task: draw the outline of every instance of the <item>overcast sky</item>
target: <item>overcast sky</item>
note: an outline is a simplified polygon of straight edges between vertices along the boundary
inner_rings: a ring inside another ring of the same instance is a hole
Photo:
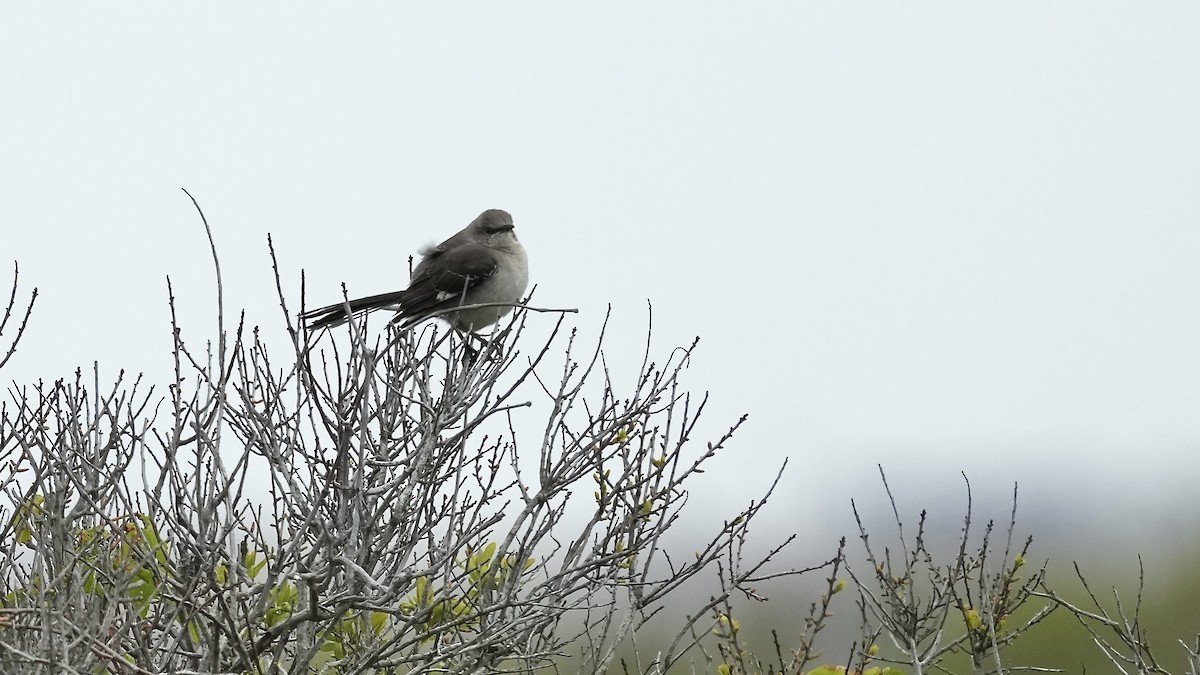
[[[609,357],[636,365],[651,302],[658,354],[702,336],[688,384],[712,391],[711,430],[751,413],[723,466],[748,480],[718,490],[738,508],[787,455],[792,462],[775,516],[785,522],[847,517],[846,499],[878,492],[874,465],[883,462],[912,512],[944,494],[958,499],[965,470],[979,491],[1002,500],[1019,480],[1024,507],[1042,518],[1098,511],[1145,524],[1200,508],[1195,486],[1200,457],[1200,4],[1111,2],[1041,3],[453,3],[105,3],[7,3],[0,11],[0,261],[20,260],[22,290],[39,287],[38,307],[21,350],[0,375],[4,383],[58,378],[97,360],[110,379],[122,367],[165,383],[171,347],[165,278],[172,276],[187,339],[213,336],[214,289],[204,232],[181,187],[196,195],[215,230],[230,304],[275,340],[282,336],[265,242],[272,233],[291,293],[306,270],[310,305],[335,301],[344,281],[356,296],[402,288],[409,254],[456,231],[487,207],[509,209],[531,257],[537,305],[579,308],[576,324],[593,331],[610,302],[615,315]]]

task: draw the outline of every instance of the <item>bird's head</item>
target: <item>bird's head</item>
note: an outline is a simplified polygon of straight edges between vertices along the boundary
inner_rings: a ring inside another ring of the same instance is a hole
[[[469,225],[475,241],[491,246],[502,247],[517,242],[512,218],[508,212],[498,209],[488,209],[481,214]]]

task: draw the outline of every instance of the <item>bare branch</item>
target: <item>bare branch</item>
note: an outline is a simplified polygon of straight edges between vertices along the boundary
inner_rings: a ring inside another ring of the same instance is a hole
[[[38,296],[38,290],[35,286],[32,292],[23,312],[20,322],[16,328],[16,333],[12,338],[8,348],[0,359],[0,369],[6,364],[15,352],[17,345],[23,336]],[[5,329],[9,325],[9,321],[15,317],[13,312],[17,305],[17,291],[19,279],[19,264],[14,260],[13,280],[11,286],[10,296],[0,319],[0,337],[2,337]]]

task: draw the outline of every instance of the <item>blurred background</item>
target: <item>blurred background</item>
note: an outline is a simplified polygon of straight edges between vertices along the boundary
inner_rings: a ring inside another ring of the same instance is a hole
[[[1200,631],[1197,589],[1200,419],[1200,6],[1193,3],[805,4],[649,6],[617,2],[601,6],[470,3],[417,6],[396,3],[138,4],[101,7],[85,3],[9,4],[0,15],[0,263],[21,262],[20,291],[40,293],[24,342],[0,376],[6,387],[66,377],[95,363],[113,380],[122,368],[163,386],[170,380],[171,344],[166,278],[174,285],[184,338],[199,344],[215,336],[215,283],[204,231],[184,188],[205,208],[221,258],[227,304],[272,341],[286,339],[265,239],[272,234],[293,312],[305,272],[309,306],[364,295],[403,288],[410,254],[455,232],[486,207],[510,210],[529,253],[537,306],[579,308],[571,322],[593,336],[611,305],[608,358],[631,384],[651,318],[656,355],[701,336],[687,383],[712,395],[702,432],[714,439],[744,412],[751,418],[697,488],[690,524],[700,536],[760,494],[787,457],[789,465],[757,530],[763,549],[794,531],[801,536],[779,565],[803,567],[831,557],[839,537],[856,535],[850,498],[883,534],[892,518],[876,468],[883,465],[907,525],[925,508],[942,542],[957,536],[971,479],[976,521],[1008,521],[1014,484],[1019,485],[1018,534],[1034,534],[1033,557],[1068,587],[1075,559],[1105,584],[1135,593],[1139,553],[1147,571],[1148,624],[1165,654],[1181,658],[1174,641]],[[759,611],[785,629],[812,589],[790,587]],[[1069,671],[1093,657],[1054,639],[1049,649]],[[829,641],[830,661],[840,663],[852,637]],[[553,319],[534,317],[535,330],[548,331]],[[1055,630],[1083,632],[1060,616]]]

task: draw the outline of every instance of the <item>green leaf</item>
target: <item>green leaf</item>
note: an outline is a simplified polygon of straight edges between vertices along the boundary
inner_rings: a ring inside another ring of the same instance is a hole
[[[273,587],[269,595],[272,604],[264,614],[264,619],[269,628],[274,626],[290,617],[298,594],[294,584],[285,581]]]
[[[268,559],[265,555],[261,556],[255,551],[248,551],[245,556],[243,562],[248,574],[251,579],[255,578],[266,564]]]
[[[43,514],[44,497],[39,494],[35,494],[19,507],[13,516],[11,522],[16,533],[16,539],[19,544],[27,545],[33,540],[33,530],[29,523]]]
[[[807,675],[846,675],[845,668],[840,666],[821,666],[810,671]]]
[[[389,614],[382,612],[370,612],[370,623],[372,631],[377,635],[381,634],[386,626],[389,618]]]

